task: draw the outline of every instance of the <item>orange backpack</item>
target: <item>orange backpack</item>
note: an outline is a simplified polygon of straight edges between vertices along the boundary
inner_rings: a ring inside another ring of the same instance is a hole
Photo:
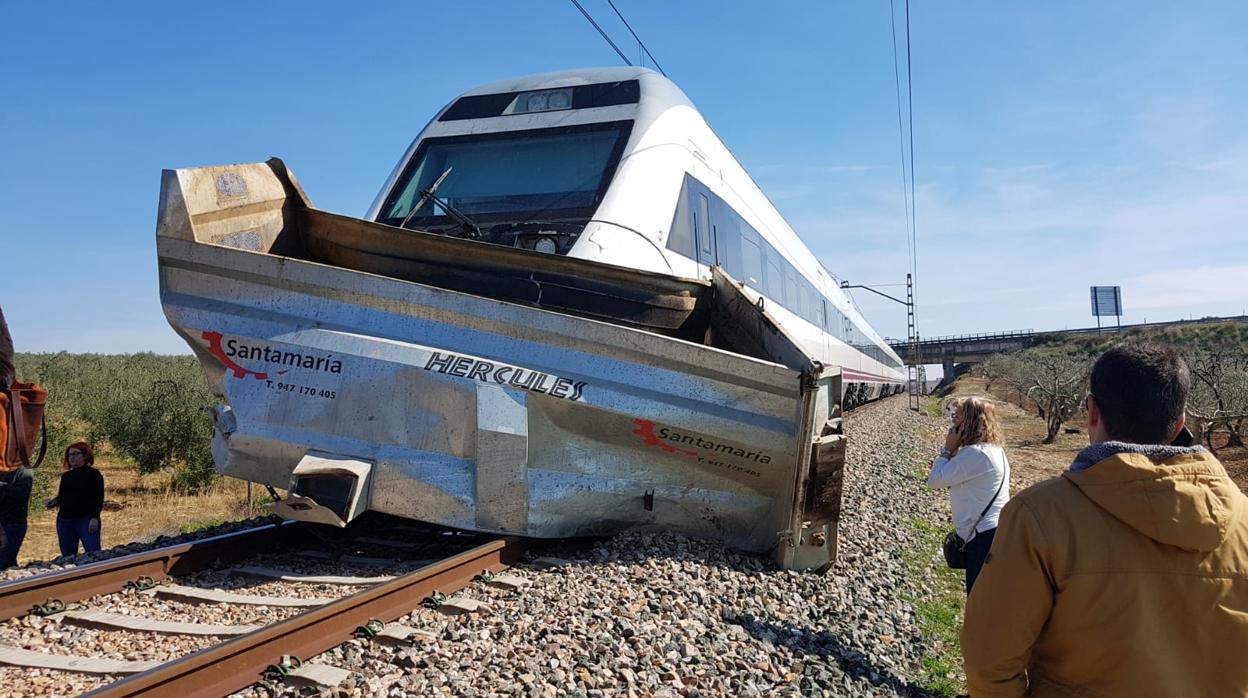
[[[9,472],[24,467],[38,467],[46,454],[47,436],[44,414],[47,391],[37,384],[14,382],[7,392],[0,392],[0,438],[3,448],[0,452],[0,472]],[[40,431],[42,431],[42,442],[38,457],[32,464],[31,457]]]

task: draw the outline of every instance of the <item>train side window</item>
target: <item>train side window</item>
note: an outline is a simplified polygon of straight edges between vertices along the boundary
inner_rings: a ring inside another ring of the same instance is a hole
[[[765,295],[772,300],[783,305],[783,293],[784,283],[783,274],[777,256],[773,250],[768,249],[765,262],[766,263],[765,278],[764,280],[766,287]]]
[[[741,220],[731,208],[718,197],[714,197],[711,215],[713,238],[716,249],[716,261],[734,278],[741,281],[743,268],[742,259],[742,245],[740,239]]]
[[[760,246],[757,232],[748,226],[741,229],[741,246],[743,267],[741,280],[747,285],[759,291],[763,291],[763,255]]]
[[[689,199],[689,191],[688,176],[682,187],[666,244],[667,248],[677,253],[691,258],[695,258],[695,244],[690,226]]]
[[[699,193],[698,211],[695,215],[695,226],[703,255],[710,257],[712,253],[712,244],[710,230],[709,199],[705,194]]]
[[[795,314],[800,314],[800,304],[798,291],[798,287],[795,269],[786,263],[785,266],[785,299],[784,303],[785,307]]]

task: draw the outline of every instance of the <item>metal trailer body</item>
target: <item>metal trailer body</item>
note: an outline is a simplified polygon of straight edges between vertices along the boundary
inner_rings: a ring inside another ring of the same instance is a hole
[[[834,558],[845,442],[839,432],[840,373],[813,360],[730,278],[717,269],[711,281],[691,281],[589,261],[432,235],[316,211],[281,161],[257,164],[164,171],[157,230],[161,299],[168,320],[201,360],[211,390],[225,402],[215,408],[214,460],[223,474],[291,491],[275,509],[285,517],[342,526],[368,509],[457,528],[548,538],[606,534],[645,525],[716,538],[746,551],[771,552],[789,568],[819,568]],[[707,326],[701,343],[591,316],[596,302],[636,298],[638,288],[662,306],[684,299],[689,317]],[[316,261],[316,242],[347,235],[406,241],[413,257],[396,260],[377,253],[386,275]],[[482,285],[481,294],[403,278],[423,252],[455,262]],[[488,279],[503,280],[495,294]]]

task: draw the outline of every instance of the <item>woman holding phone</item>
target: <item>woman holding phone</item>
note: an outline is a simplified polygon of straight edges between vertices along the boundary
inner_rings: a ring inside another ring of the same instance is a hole
[[[1003,448],[1001,429],[992,403],[980,397],[963,398],[955,404],[952,427],[946,436],[944,448],[933,462],[927,482],[930,487],[949,489],[954,523],[957,534],[965,541],[966,573],[966,591],[969,595],[992,544],[1000,511],[1009,499],[1009,463]]]

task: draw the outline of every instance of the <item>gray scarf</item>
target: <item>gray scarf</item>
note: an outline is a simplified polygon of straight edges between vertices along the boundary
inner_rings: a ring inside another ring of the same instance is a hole
[[[1200,453],[1205,451],[1204,447],[1198,446],[1185,447],[1156,444],[1140,444],[1117,441],[1108,441],[1091,445],[1081,450],[1069,469],[1073,471],[1084,470],[1105,459],[1120,453],[1131,453],[1144,455],[1154,463],[1159,464],[1179,455]]]

